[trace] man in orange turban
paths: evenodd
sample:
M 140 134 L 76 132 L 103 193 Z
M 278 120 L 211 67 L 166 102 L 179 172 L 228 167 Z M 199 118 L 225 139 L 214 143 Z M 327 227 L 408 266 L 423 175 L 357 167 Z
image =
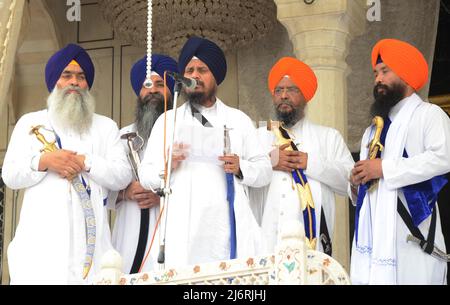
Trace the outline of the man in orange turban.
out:
M 259 130 L 266 153 L 270 154 L 274 171 L 270 185 L 266 187 L 251 190 L 252 207 L 259 207 L 260 211 L 264 210 L 262 217 L 262 227 L 267 244 L 267 252 L 272 253 L 280 237 L 279 233 L 284 224 L 292 220 L 297 221 L 304 226 L 308 244 L 312 249 L 319 250 L 331 255 L 331 243 L 334 226 L 334 217 L 335 193 L 346 194 L 349 173 L 354 163 L 350 153 L 341 135 L 337 130 L 309 122 L 305 117 L 305 108 L 307 104 L 313 97 L 317 88 L 317 79 L 313 71 L 309 66 L 295 58 L 284 57 L 275 64 L 269 73 L 268 82 L 276 115 L 281 124 L 281 129 L 272 130 L 277 134 L 284 133 L 283 140 L 275 139 L 274 134 L 263 129 Z M 308 183 L 310 191 L 306 191 L 308 196 L 299 195 L 306 188 L 298 186 L 303 182 Z M 289 139 L 293 141 L 286 145 Z
M 416 93 L 425 85 L 428 79 L 428 65 L 420 51 L 408 43 L 393 39 L 383 39 L 374 46 L 372 53 L 372 62 L 375 80 L 374 94 L 375 100 L 371 108 L 371 115 L 383 117 L 384 123 L 379 140 L 383 147 L 374 158 L 368 160 L 369 148 L 377 127 L 373 125 L 366 129 L 361 145 L 360 161 L 356 163 L 351 175 L 352 199 L 356 205 L 355 226 L 355 236 L 352 249 L 351 279 L 354 284 L 444 284 L 448 259 L 445 253 L 445 246 L 440 223 L 436 200 L 438 193 L 447 182 L 443 175 L 450 171 L 450 120 L 444 111 L 437 106 L 423 101 Z M 442 249 L 440 257 L 436 249 Z M 407 241 L 413 238 L 416 242 Z

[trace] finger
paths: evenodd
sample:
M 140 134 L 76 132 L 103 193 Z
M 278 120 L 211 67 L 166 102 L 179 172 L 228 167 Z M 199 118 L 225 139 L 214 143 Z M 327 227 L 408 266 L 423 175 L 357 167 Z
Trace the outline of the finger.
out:
M 223 161 L 236 162 L 239 158 L 236 156 L 232 155 L 229 155 L 225 156 L 220 156 L 219 159 Z
M 300 156 L 304 153 L 297 151 L 285 151 L 286 155 L 289 156 Z
M 360 167 L 365 165 L 368 161 L 366 160 L 361 160 L 357 162 L 354 167 L 357 168 L 355 167 Z
M 67 165 L 67 169 L 69 169 L 70 170 L 72 174 L 80 173 L 82 171 L 82 167 L 80 167 L 78 163 L 71 161 L 69 161 Z
M 300 163 L 302 162 L 302 158 L 298 156 L 289 156 L 291 157 L 287 157 L 287 161 L 293 163 Z
M 361 167 L 356 167 L 351 171 L 356 175 L 360 173 L 364 170 L 364 167 L 360 166 Z
M 76 152 L 71 150 L 62 149 L 58 151 L 66 153 L 73 155 L 71 154 L 75 155 L 78 154 Z
M 289 144 L 291 143 L 286 143 L 288 144 L 284 144 L 279 147 L 280 150 L 284 150 L 292 145 Z
M 148 198 L 147 194 L 143 193 L 136 193 L 138 194 L 133 194 L 133 196 L 132 196 L 134 200 L 138 201 L 147 200 Z

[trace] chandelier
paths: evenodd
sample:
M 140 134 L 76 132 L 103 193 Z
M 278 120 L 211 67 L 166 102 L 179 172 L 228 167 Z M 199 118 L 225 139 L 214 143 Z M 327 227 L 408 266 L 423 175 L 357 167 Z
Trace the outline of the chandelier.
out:
M 152 25 L 152 43 L 154 51 L 176 57 L 187 39 L 193 35 L 209 39 L 217 43 L 224 51 L 238 48 L 263 37 L 273 28 L 276 22 L 276 6 L 273 0 L 153 0 L 152 9 L 153 20 Z M 110 23 L 118 37 L 134 46 L 146 48 L 147 44 L 147 0 L 99 0 L 105 19 Z

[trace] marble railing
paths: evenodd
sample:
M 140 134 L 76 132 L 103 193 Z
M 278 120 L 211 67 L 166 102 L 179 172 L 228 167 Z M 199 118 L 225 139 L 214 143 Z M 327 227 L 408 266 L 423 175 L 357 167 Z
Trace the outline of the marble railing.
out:
M 253 257 L 241 259 L 227 260 L 177 268 L 168 268 L 161 271 L 148 272 L 126 275 L 121 272 L 122 267 L 121 258 L 117 251 L 112 250 L 103 256 L 101 271 L 95 276 L 94 285 L 139 285 L 162 284 L 188 284 L 251 285 L 303 284 L 324 285 L 340 285 L 351 284 L 348 275 L 343 267 L 331 257 L 321 252 L 307 249 L 305 244 L 304 229 L 297 223 L 289 223 L 284 228 L 281 241 L 273 255 Z

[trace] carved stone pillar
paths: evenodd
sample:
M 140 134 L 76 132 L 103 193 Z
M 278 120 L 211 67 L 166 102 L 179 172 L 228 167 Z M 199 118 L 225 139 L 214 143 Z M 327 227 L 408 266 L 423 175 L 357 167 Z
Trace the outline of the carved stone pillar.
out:
M 295 56 L 309 65 L 317 75 L 318 81 L 318 89 L 316 95 L 308 105 L 308 118 L 316 123 L 332 127 L 340 131 L 344 138 L 347 139 L 347 107 L 348 103 L 347 96 L 347 76 L 351 71 L 346 62 L 346 57 L 349 51 L 349 46 L 353 37 L 364 32 L 366 17 L 366 0 L 336 0 L 332 1 L 316 0 L 310 5 L 301 0 L 275 0 L 278 10 L 278 19 L 286 28 L 293 45 Z M 348 211 L 347 200 L 338 197 L 336 204 L 336 216 L 334 234 L 333 255 L 348 271 L 349 265 L 349 246 Z
M 0 0 L 0 112 L 6 111 L 5 101 L 10 89 L 10 84 L 14 68 L 15 58 L 22 22 L 23 11 L 24 11 L 25 0 Z

